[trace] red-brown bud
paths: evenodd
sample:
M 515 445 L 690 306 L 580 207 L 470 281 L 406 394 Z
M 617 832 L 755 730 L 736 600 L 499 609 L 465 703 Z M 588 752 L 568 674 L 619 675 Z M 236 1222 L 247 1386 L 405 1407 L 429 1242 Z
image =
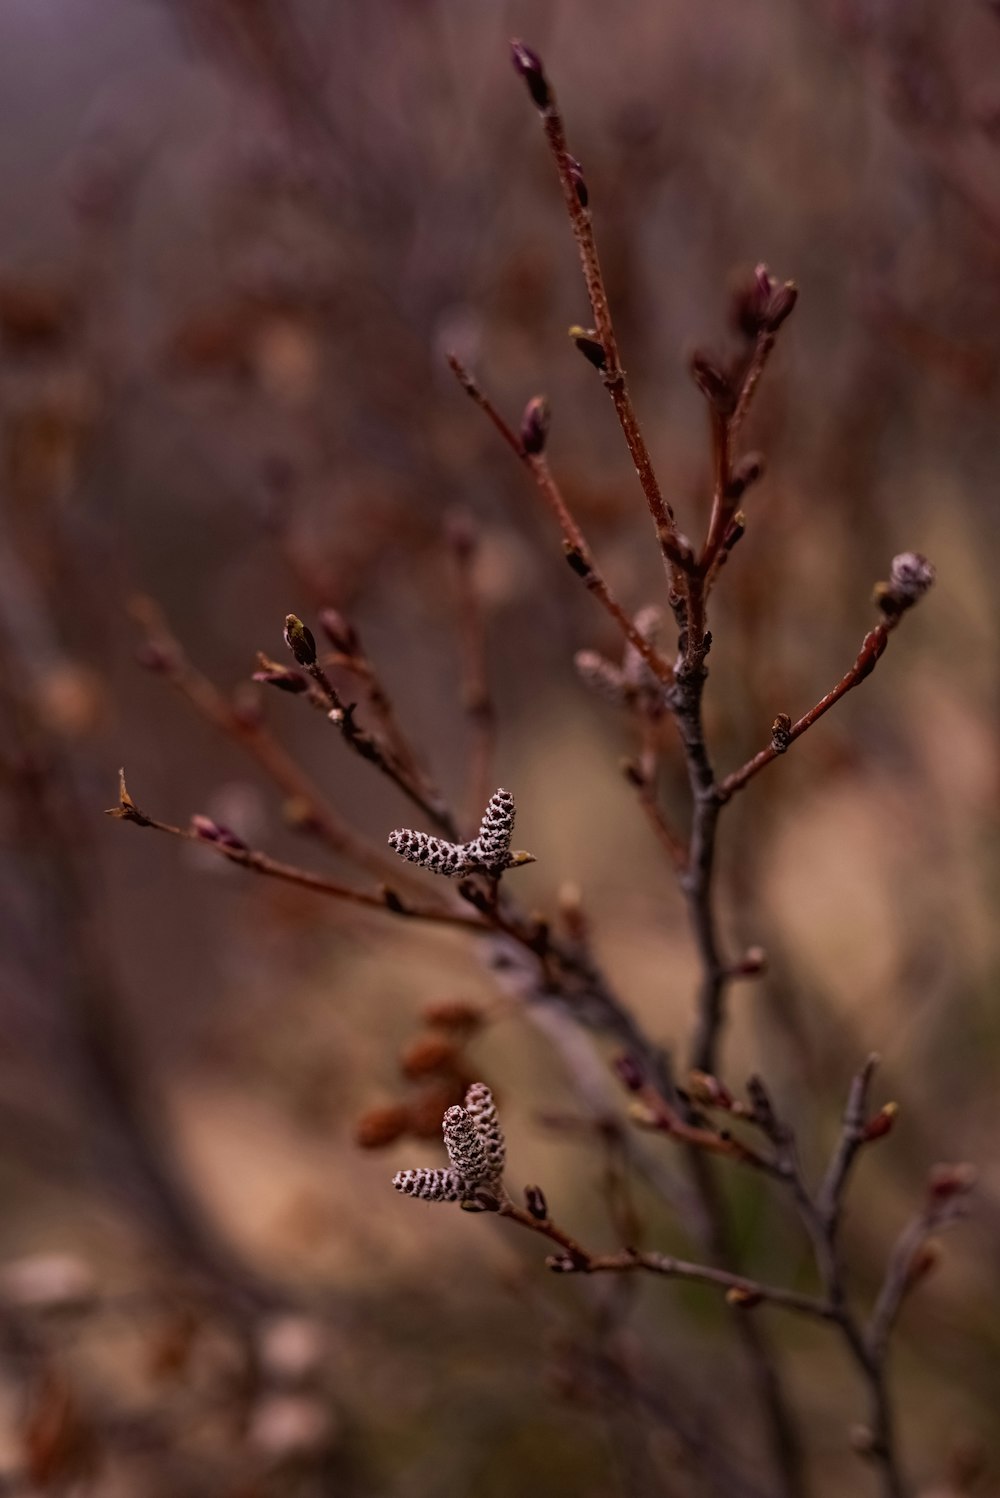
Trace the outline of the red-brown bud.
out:
M 586 329 L 579 325 L 572 325 L 569 330 L 570 337 L 581 354 L 598 370 L 602 371 L 606 368 L 607 360 L 606 351 L 595 329 Z
M 522 41 L 516 39 L 511 42 L 511 53 L 513 65 L 526 84 L 530 95 L 537 108 L 544 111 L 551 104 L 551 94 L 542 63 L 538 55 Z
M 731 378 L 711 356 L 702 351 L 695 351 L 690 358 L 689 366 L 692 377 L 710 405 L 724 416 L 731 415 L 735 408 L 737 399 L 737 391 Z
M 194 814 L 191 819 L 191 829 L 199 839 L 216 844 L 236 852 L 249 852 L 248 845 L 227 827 L 202 814 Z
M 551 419 L 551 414 L 548 402 L 544 396 L 535 396 L 526 404 L 521 423 L 521 441 L 524 452 L 532 456 L 540 455 L 545 450 Z

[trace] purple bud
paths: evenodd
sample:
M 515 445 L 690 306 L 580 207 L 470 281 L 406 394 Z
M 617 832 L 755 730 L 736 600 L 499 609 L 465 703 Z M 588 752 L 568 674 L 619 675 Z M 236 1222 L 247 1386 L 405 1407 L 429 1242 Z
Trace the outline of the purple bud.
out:
M 542 63 L 538 55 L 522 41 L 514 39 L 511 44 L 511 55 L 514 68 L 525 81 L 530 95 L 536 106 L 543 111 L 548 108 L 551 102 L 551 94 Z
M 533 456 L 541 455 L 545 449 L 551 418 L 549 404 L 544 396 L 536 396 L 527 403 L 523 414 L 521 426 L 521 440 L 523 449 L 526 454 Z
M 644 1084 L 644 1077 L 641 1069 L 635 1058 L 627 1053 L 622 1053 L 613 1060 L 613 1067 L 619 1079 L 630 1092 L 637 1092 L 641 1090 Z
M 208 817 L 197 813 L 191 819 L 191 829 L 199 839 L 216 844 L 233 851 L 244 852 L 249 851 L 247 844 L 228 828 Z
M 919 600 L 931 587 L 935 579 L 935 569 L 925 556 L 913 552 L 905 552 L 894 557 L 891 566 L 890 579 L 893 589 L 899 598 L 911 604 Z

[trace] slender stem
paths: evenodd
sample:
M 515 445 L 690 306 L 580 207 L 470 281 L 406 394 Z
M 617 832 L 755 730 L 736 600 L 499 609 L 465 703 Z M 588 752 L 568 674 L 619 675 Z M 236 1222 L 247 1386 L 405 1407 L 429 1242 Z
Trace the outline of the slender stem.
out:
M 543 454 L 528 454 L 521 441 L 471 374 L 454 355 L 448 355 L 448 363 L 464 390 L 489 419 L 532 477 L 543 499 L 557 521 L 571 566 L 660 682 L 668 685 L 673 679 L 672 668 L 641 633 L 614 595 L 560 489 Z
M 782 727 L 780 718 L 776 723 L 771 743 L 740 768 L 723 779 L 718 786 L 717 793 L 720 802 L 724 803 L 745 786 L 753 777 L 787 750 L 791 743 L 803 734 L 845 695 L 863 682 L 871 673 L 886 647 L 890 633 L 898 621 L 898 617 L 889 617 L 876 625 L 865 637 L 855 662 L 833 689 L 795 722 Z
M 403 916 L 485 932 L 491 930 L 487 923 L 462 913 L 403 900 L 392 890 L 371 891 L 357 890 L 341 882 L 277 860 L 259 851 L 202 836 L 195 830 L 178 827 L 151 817 L 139 810 L 125 789 L 123 780 L 120 803 L 109 814 L 143 827 L 147 827 L 194 844 L 255 873 L 286 882 L 341 901 Z
M 426 816 L 449 838 L 457 839 L 459 834 L 457 823 L 437 790 L 409 764 L 400 763 L 376 737 L 356 723 L 353 704 L 345 704 L 322 666 L 316 661 L 305 668 L 318 687 L 325 702 L 328 718 L 339 730 L 346 744 L 362 758 L 373 764 Z
M 630 1249 L 611 1254 L 595 1254 L 587 1250 L 574 1238 L 549 1219 L 537 1219 L 510 1201 L 500 1205 L 499 1214 L 548 1239 L 562 1249 L 562 1255 L 550 1262 L 551 1267 L 563 1272 L 596 1273 L 615 1273 L 640 1271 L 712 1286 L 726 1293 L 733 1304 L 746 1306 L 766 1303 L 820 1320 L 830 1320 L 831 1308 L 821 1299 L 758 1282 L 743 1276 L 656 1252 L 642 1252 Z
M 880 1058 L 873 1052 L 853 1080 L 848 1096 L 836 1149 L 817 1197 L 817 1209 L 830 1240 L 835 1241 L 838 1235 L 844 1194 L 851 1168 L 858 1152 L 864 1143 L 869 1091 Z
M 683 550 L 673 510 L 663 496 L 635 410 L 620 357 L 618 344 L 594 233 L 588 194 L 581 191 L 581 172 L 568 148 L 564 124 L 549 84 L 547 102 L 541 110 L 546 139 L 553 157 L 578 251 L 597 336 L 604 352 L 603 380 L 611 399 L 648 506 L 670 583 L 677 590 L 681 579 L 680 556 Z
M 144 630 L 148 646 L 155 654 L 156 668 L 205 720 L 226 736 L 239 743 L 297 808 L 299 825 L 316 833 L 331 850 L 381 878 L 395 873 L 392 859 L 359 835 L 332 808 L 308 776 L 254 714 L 241 714 L 233 703 L 190 663 L 177 639 L 171 633 L 161 610 L 150 598 L 134 598 L 129 609 Z

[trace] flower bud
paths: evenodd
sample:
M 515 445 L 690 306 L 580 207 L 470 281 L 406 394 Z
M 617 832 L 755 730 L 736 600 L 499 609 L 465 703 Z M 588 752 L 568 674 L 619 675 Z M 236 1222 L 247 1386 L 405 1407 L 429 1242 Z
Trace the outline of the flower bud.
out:
M 690 357 L 689 368 L 693 379 L 711 406 L 723 416 L 731 415 L 735 408 L 737 399 L 737 392 L 732 380 L 714 359 L 702 351 L 697 351 Z
M 873 1142 L 886 1136 L 892 1129 L 900 1106 L 895 1102 L 889 1101 L 865 1124 L 862 1133 L 863 1142 Z
M 316 647 L 314 638 L 311 632 L 296 615 L 290 614 L 285 618 L 284 634 L 285 642 L 297 663 L 307 667 L 316 664 Z
M 597 369 L 602 372 L 605 368 L 607 361 L 606 351 L 595 329 L 586 329 L 579 325 L 572 325 L 569 330 L 569 335 L 582 355 Z
M 536 1186 L 527 1186 L 524 1191 L 525 1203 L 529 1213 L 536 1221 L 548 1221 L 548 1209 L 546 1199 L 540 1187 Z
M 551 94 L 542 63 L 538 55 L 522 41 L 514 39 L 511 44 L 511 53 L 513 65 L 525 82 L 532 100 L 540 110 L 545 110 L 551 104 Z
M 204 815 L 196 814 L 191 817 L 191 829 L 199 839 L 219 845 L 232 851 L 241 852 L 249 852 L 248 845 L 227 827 Z
M 725 1300 L 730 1306 L 741 1310 L 750 1310 L 760 1304 L 763 1299 L 761 1292 L 747 1286 L 733 1286 L 727 1290 Z
M 544 396 L 536 396 L 527 403 L 522 418 L 520 435 L 523 451 L 530 456 L 540 455 L 545 449 L 551 418 L 549 404 Z
M 287 667 L 259 653 L 257 658 L 258 668 L 252 675 L 252 680 L 259 683 L 271 685 L 282 691 L 298 695 L 308 690 L 308 680 L 302 673 L 291 667 Z
M 772 724 L 771 737 L 771 746 L 775 753 L 782 754 L 786 752 L 792 741 L 790 734 L 792 724 L 789 714 L 782 713 L 777 716 Z

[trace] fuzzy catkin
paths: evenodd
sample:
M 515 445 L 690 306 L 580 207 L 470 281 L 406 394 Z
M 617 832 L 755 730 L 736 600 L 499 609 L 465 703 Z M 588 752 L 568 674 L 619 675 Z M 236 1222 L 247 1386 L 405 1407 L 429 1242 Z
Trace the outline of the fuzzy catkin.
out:
M 515 803 L 512 793 L 501 787 L 494 792 L 488 803 L 474 844 L 476 855 L 484 868 L 491 872 L 501 872 L 508 864 L 515 817 Z
M 394 851 L 406 860 L 448 877 L 459 877 L 474 870 L 475 862 L 470 855 L 470 845 L 453 843 L 409 828 L 393 830 L 388 840 Z
M 424 1200 L 438 1202 L 452 1202 L 461 1200 L 465 1192 L 465 1182 L 451 1169 L 440 1169 L 418 1168 L 398 1172 L 393 1178 L 393 1185 L 399 1192 Z
M 510 848 L 515 816 L 515 804 L 513 794 L 501 787 L 493 793 L 485 811 L 476 837 L 467 843 L 455 843 L 408 828 L 395 829 L 389 836 L 389 845 L 400 856 L 435 873 L 454 878 L 473 873 L 486 873 L 496 878 L 512 865 Z
M 491 1091 L 484 1083 L 475 1083 L 470 1086 L 465 1096 L 465 1109 L 482 1144 L 492 1181 L 499 1181 L 504 1169 L 506 1158 L 506 1141 Z
M 472 1187 L 489 1179 L 491 1172 L 484 1146 L 467 1111 L 463 1107 L 453 1106 L 446 1111 L 443 1122 L 443 1136 L 450 1163 L 453 1170 L 467 1186 Z

